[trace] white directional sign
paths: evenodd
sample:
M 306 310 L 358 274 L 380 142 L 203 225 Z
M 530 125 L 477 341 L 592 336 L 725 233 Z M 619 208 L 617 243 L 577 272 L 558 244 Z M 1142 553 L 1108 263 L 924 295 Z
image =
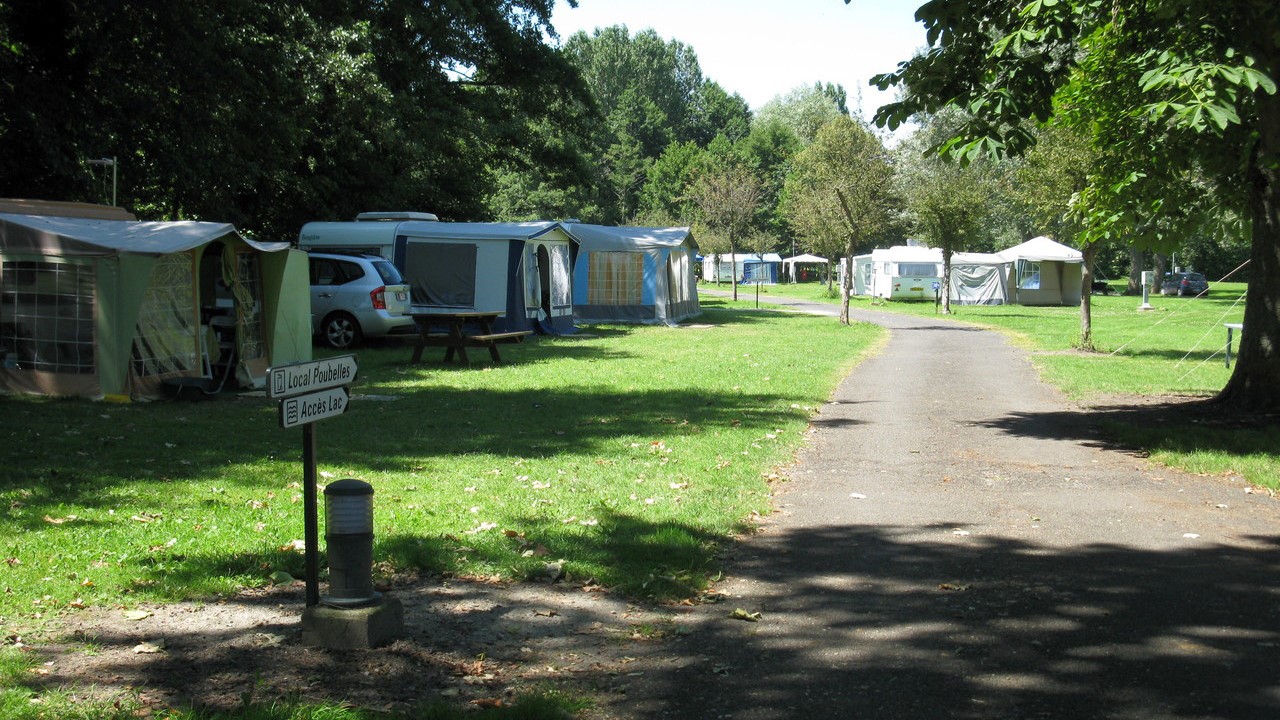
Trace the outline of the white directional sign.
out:
M 269 368 L 268 373 L 268 397 L 275 399 L 285 398 L 330 388 L 348 385 L 354 381 L 357 373 L 357 363 L 354 355 L 347 355 Z
M 279 404 L 279 418 L 281 428 L 289 428 L 308 424 L 323 419 L 343 414 L 349 405 L 349 392 L 345 386 L 282 399 Z

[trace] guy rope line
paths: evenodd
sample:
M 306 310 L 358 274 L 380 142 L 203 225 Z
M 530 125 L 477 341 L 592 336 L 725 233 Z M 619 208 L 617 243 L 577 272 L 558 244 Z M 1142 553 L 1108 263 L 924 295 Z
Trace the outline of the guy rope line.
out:
M 1166 321 L 1176 316 L 1178 311 L 1173 311 L 1158 321 L 1136 335 L 1128 341 L 1118 347 L 1107 356 L 1109 357 L 1115 356 L 1131 344 Z M 1243 268 L 1248 265 L 1251 260 L 1246 260 L 1221 278 L 1218 282 L 1220 283 L 1225 281 Z M 1239 300 L 1233 305 L 1238 304 Z

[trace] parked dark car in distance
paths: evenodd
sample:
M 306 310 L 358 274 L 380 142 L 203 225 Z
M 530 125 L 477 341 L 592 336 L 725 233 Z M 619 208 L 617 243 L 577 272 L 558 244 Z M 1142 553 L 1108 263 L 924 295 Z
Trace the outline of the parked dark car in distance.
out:
M 1207 295 L 1209 285 L 1204 275 L 1196 272 L 1179 272 L 1166 274 L 1161 286 L 1161 295 L 1191 296 L 1195 297 Z

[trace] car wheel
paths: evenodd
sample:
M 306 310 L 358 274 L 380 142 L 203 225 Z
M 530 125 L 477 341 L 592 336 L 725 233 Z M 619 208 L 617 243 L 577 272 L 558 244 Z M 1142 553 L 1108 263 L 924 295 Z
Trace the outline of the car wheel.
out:
M 326 318 L 321 325 L 322 335 L 326 345 L 332 348 L 342 350 L 352 348 L 359 344 L 362 338 L 362 333 L 358 321 L 351 315 L 344 313 L 334 313 Z

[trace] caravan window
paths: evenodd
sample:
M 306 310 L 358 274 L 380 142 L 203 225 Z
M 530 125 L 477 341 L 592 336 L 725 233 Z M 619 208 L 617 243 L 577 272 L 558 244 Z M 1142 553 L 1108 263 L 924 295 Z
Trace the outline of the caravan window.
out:
M 411 239 L 408 243 L 405 265 L 405 277 L 412 287 L 412 303 L 448 307 L 473 308 L 475 304 L 477 255 L 478 251 L 476 244 L 432 242 Z
M 590 256 L 588 275 L 588 304 L 597 305 L 640 305 L 642 301 L 643 273 L 643 255 L 639 253 L 617 252 L 592 252 Z
M 899 263 L 898 266 L 899 271 L 897 276 L 904 277 L 935 277 L 939 274 L 935 263 Z
M 0 348 L 6 351 L 6 365 L 12 357 L 19 369 L 66 373 L 91 374 L 95 372 L 94 341 L 94 321 L 96 278 L 93 266 L 37 261 L 5 262 L 0 270 Z
M 1036 262 L 1024 262 L 1020 264 L 1019 272 L 1018 289 L 1040 289 L 1040 263 Z

